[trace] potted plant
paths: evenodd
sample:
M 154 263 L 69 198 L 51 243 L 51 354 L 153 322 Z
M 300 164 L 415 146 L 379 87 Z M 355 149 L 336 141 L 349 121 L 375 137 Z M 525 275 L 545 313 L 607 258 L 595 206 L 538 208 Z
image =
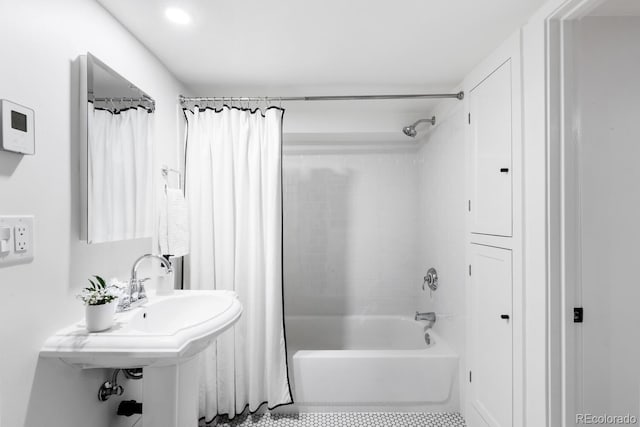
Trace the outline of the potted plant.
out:
M 83 289 L 78 296 L 84 303 L 86 308 L 85 311 L 86 327 L 89 332 L 96 332 L 103 331 L 110 328 L 113 324 L 113 320 L 117 305 L 117 301 L 116 288 L 112 286 L 107 286 L 106 282 L 99 276 L 94 276 L 95 281 L 89 278 L 90 286 Z

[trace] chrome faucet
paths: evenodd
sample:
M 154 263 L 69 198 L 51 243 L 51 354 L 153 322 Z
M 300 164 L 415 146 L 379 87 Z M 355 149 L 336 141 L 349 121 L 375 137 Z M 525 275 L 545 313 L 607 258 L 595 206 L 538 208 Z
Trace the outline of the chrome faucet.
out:
M 416 312 L 414 320 L 419 321 L 426 321 L 427 323 L 426 325 L 427 329 L 432 328 L 436 321 L 436 313 L 434 312 L 428 312 L 422 313 Z
M 129 284 L 129 290 L 128 294 L 129 300 L 122 305 L 121 309 L 122 311 L 127 310 L 143 303 L 147 300 L 146 291 L 143 284 L 150 278 L 138 279 L 137 275 L 137 271 L 142 261 L 148 258 L 153 258 L 157 259 L 161 262 L 166 274 L 170 274 L 173 270 L 171 262 L 167 259 L 159 255 L 151 254 L 144 254 L 135 261 L 131 270 L 131 278 Z

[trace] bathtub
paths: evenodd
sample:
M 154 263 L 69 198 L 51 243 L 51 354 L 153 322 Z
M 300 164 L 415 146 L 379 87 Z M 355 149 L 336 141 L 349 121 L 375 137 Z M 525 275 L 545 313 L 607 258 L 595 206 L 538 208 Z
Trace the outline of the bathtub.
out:
M 455 411 L 459 410 L 455 385 L 457 381 L 458 356 L 436 333 L 430 331 L 431 345 L 427 346 L 424 335 L 424 322 L 417 322 L 410 318 L 391 316 L 286 316 L 286 327 L 290 377 L 295 402 L 299 408 L 318 406 L 325 408 L 345 406 L 361 408 L 382 407 L 392 407 L 396 410 L 409 409 Z

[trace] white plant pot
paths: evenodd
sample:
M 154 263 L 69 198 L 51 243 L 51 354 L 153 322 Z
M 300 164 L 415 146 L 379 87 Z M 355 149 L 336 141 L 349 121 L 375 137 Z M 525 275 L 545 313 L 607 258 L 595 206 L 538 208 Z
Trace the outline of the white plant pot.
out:
M 107 330 L 112 326 L 117 305 L 117 299 L 106 304 L 96 305 L 86 305 L 85 310 L 86 329 L 90 332 L 97 332 Z

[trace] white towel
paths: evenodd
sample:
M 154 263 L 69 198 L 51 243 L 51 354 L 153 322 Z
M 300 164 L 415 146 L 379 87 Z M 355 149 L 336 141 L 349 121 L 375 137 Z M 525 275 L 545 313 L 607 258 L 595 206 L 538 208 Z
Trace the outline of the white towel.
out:
M 188 214 L 186 201 L 181 190 L 167 188 L 160 204 L 159 221 L 159 242 L 160 250 L 163 255 L 170 255 L 174 257 L 179 257 L 188 254 L 189 250 L 189 237 Z

